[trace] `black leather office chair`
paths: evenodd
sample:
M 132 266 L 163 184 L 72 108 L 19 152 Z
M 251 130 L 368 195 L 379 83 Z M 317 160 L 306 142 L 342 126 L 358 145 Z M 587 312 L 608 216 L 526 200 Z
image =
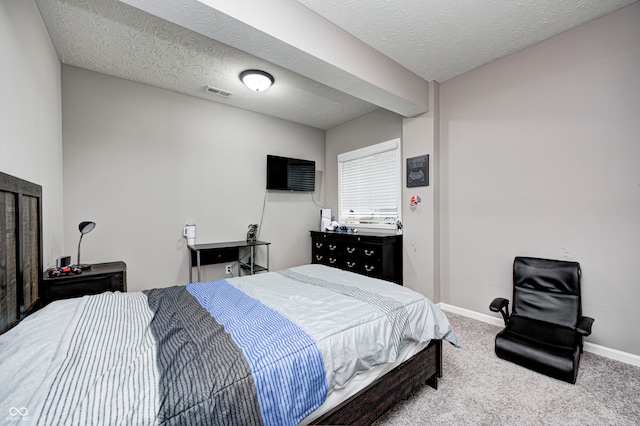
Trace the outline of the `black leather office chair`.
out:
M 580 357 L 583 347 L 583 337 L 590 335 L 594 318 L 582 317 L 580 284 L 581 270 L 579 263 L 526 257 L 516 257 L 513 266 L 513 310 L 509 316 L 509 300 L 497 297 L 490 305 L 490 311 L 502 313 L 506 327 L 496 335 L 495 350 L 497 356 L 546 375 L 574 384 L 576 380 Z

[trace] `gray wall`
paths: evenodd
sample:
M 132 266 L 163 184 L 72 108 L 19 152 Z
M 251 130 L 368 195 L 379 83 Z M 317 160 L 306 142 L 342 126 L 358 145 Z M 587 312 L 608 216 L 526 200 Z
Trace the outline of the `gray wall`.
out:
M 3 83 L 0 98 L 0 171 L 41 185 L 43 189 L 43 260 L 45 267 L 54 264 L 62 249 L 62 218 L 63 214 L 62 195 L 62 152 L 60 86 L 60 63 L 34 1 L 4 0 L 0 4 L 0 51 L 2 55 L 2 64 L 0 68 L 0 79 Z
M 404 118 L 402 123 L 403 135 L 403 180 L 402 185 L 403 233 L 403 273 L 404 285 L 425 295 L 435 302 L 440 302 L 439 257 L 439 240 L 438 179 L 436 179 L 438 168 L 437 142 L 439 135 L 439 85 L 432 81 L 429 92 L 429 112 L 413 118 Z M 406 188 L 406 158 L 429 154 L 429 186 Z M 413 195 L 419 196 L 422 200 L 415 209 L 410 207 L 410 200 Z
M 315 160 L 317 169 L 317 188 L 323 189 L 325 135 L 324 131 L 72 67 L 62 66 L 62 88 L 64 157 L 65 251 L 75 259 L 79 221 L 94 220 L 98 226 L 82 240 L 82 262 L 126 261 L 128 268 L 128 289 L 137 290 L 187 283 L 188 279 L 188 263 L 186 242 L 181 233 L 187 220 L 197 223 L 197 243 L 245 240 L 248 223 L 260 223 L 266 190 L 266 154 L 273 154 Z M 310 230 L 319 227 L 319 209 L 313 202 L 310 193 L 286 193 L 269 191 L 267 197 L 260 238 L 272 243 L 270 257 L 272 270 L 310 262 Z M 223 265 L 206 267 L 203 280 L 224 278 Z M 322 191 L 316 191 L 316 200 L 322 202 Z
M 579 261 L 583 270 L 583 312 L 596 319 L 589 342 L 640 355 L 640 334 L 634 330 L 640 322 L 640 288 L 637 267 L 640 245 L 640 88 L 638 81 L 640 73 L 640 2 L 621 10 L 441 84 L 441 99 L 442 285 L 442 301 L 485 314 L 493 297 L 511 297 L 511 263 L 517 254 Z

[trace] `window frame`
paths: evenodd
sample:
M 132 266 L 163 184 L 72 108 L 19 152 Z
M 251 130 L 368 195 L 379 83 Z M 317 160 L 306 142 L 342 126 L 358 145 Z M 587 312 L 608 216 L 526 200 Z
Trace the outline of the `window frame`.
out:
M 396 229 L 398 220 L 402 221 L 402 161 L 401 138 L 396 138 L 390 140 L 339 154 L 338 159 L 338 222 L 342 225 L 351 226 L 359 228 L 394 230 Z M 395 222 L 391 224 L 377 223 L 359 223 L 349 222 L 347 217 L 343 217 L 342 212 L 342 207 L 343 173 L 342 162 L 360 159 L 389 151 L 395 151 L 394 161 L 395 165 L 395 173 L 397 181 L 397 187 L 395 192 L 395 200 L 397 207 L 397 217 Z

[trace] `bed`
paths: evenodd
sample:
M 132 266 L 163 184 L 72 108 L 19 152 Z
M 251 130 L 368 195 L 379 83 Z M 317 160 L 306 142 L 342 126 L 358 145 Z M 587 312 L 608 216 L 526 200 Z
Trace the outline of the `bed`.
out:
M 24 420 L 37 424 L 309 424 L 368 424 L 425 381 L 435 388 L 442 373 L 442 341 L 458 345 L 454 332 L 442 311 L 426 298 L 401 286 L 321 265 L 304 265 L 280 271 L 205 283 L 198 283 L 131 293 L 111 293 L 57 301 L 21 320 L 19 324 L 0 336 L 0 418 L 8 412 L 12 420 Z

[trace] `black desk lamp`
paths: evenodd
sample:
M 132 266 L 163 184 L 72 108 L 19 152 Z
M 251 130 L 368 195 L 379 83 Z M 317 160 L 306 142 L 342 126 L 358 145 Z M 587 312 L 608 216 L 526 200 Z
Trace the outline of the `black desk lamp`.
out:
M 84 265 L 80 263 L 80 247 L 83 235 L 93 230 L 96 224 L 93 222 L 88 221 L 84 221 L 79 224 L 79 230 L 81 234 L 78 246 L 77 263 L 77 267 L 83 270 L 90 269 L 92 265 L 88 264 L 84 264 Z

